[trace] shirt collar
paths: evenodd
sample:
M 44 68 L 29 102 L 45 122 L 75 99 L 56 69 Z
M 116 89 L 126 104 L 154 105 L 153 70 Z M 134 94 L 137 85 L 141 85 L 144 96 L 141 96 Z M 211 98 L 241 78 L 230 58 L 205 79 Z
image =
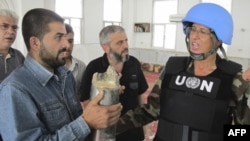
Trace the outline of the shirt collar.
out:
M 14 50 L 11 46 L 9 49 L 9 53 L 11 56 L 15 56 Z
M 69 68 L 69 70 L 73 71 L 76 66 L 78 66 L 78 63 L 74 57 L 72 57 L 72 63 Z
M 187 68 L 187 72 L 194 74 L 194 61 L 190 56 L 189 59 L 189 63 Z M 220 63 L 222 59 L 217 53 L 216 58 L 216 66 L 220 67 L 219 63 Z
M 108 58 L 106 53 L 104 53 L 102 59 L 102 65 L 105 66 L 109 66 Z
M 45 86 L 54 75 L 54 74 L 49 71 L 46 69 L 35 60 L 29 55 L 28 54 L 25 60 L 24 64 L 27 68 L 28 69 L 29 69 L 34 77 L 44 86 Z M 59 75 L 67 75 L 68 72 L 69 74 L 69 70 L 68 70 L 63 67 L 58 67 L 56 71 L 60 72 L 59 73 Z
M 8 53 L 10 56 L 11 57 L 15 56 L 14 49 L 11 47 L 10 46 Z M 0 57 L 2 57 L 4 55 L 0 53 Z

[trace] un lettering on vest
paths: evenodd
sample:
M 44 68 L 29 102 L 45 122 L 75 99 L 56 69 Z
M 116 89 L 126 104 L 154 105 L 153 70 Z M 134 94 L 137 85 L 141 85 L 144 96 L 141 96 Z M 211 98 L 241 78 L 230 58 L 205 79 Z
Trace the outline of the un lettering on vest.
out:
M 176 75 L 178 76 L 174 76 L 171 78 L 170 87 L 175 89 L 178 90 L 183 90 L 189 92 L 194 93 L 208 97 L 214 98 L 216 95 L 218 91 L 220 83 L 220 80 L 216 78 L 212 77 L 200 77 L 184 75 Z

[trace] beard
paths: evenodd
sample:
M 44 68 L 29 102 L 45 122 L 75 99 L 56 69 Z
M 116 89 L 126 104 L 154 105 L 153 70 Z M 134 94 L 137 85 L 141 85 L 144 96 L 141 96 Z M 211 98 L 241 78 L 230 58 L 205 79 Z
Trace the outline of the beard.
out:
M 39 55 L 42 61 L 52 68 L 57 68 L 64 65 L 66 62 L 64 58 L 60 59 L 59 58 L 59 54 L 63 52 L 65 52 L 66 49 L 64 48 L 59 50 L 56 56 L 57 57 L 55 57 L 47 51 L 43 43 L 41 46 L 41 51 L 40 49 Z
M 112 59 L 117 62 L 125 62 L 129 60 L 129 58 L 128 49 L 124 49 L 121 53 L 122 54 L 119 54 L 114 51 L 110 48 L 110 54 L 109 52 L 111 59 Z

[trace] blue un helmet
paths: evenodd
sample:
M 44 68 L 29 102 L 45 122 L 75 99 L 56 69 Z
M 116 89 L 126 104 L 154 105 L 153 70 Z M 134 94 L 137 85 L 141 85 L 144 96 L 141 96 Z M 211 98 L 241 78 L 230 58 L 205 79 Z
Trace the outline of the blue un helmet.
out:
M 191 24 L 195 23 L 200 24 L 209 28 L 214 34 L 217 40 L 223 43 L 230 45 L 232 40 L 233 34 L 233 22 L 232 17 L 228 11 L 222 7 L 216 4 L 210 3 L 199 3 L 191 8 L 186 15 L 183 20 L 182 19 L 184 33 L 188 36 L 189 32 L 187 29 Z M 210 54 L 210 55 L 215 52 L 217 51 L 218 47 L 213 47 L 215 48 L 211 50 L 213 51 L 206 54 L 203 54 L 203 57 L 198 57 L 198 59 L 203 59 Z M 220 47 L 226 59 L 225 51 L 222 47 Z

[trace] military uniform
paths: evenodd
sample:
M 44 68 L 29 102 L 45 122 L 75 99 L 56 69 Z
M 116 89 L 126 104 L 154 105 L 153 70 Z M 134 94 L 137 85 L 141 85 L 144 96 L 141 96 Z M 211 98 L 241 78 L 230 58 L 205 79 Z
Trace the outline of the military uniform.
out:
M 241 66 L 236 63 L 227 61 L 217 56 L 216 64 L 217 68 L 213 73 L 208 75 L 210 79 L 203 79 L 194 75 L 193 70 L 193 60 L 189 58 L 171 57 L 167 63 L 166 66 L 159 79 L 156 83 L 151 93 L 148 98 L 148 103 L 141 107 L 137 107 L 134 111 L 127 112 L 125 116 L 122 117 L 118 124 L 118 132 L 122 132 L 129 128 L 143 126 L 155 120 L 159 120 L 155 141 L 168 140 L 172 141 L 182 140 L 186 135 L 186 138 L 190 138 L 190 132 L 193 138 L 197 138 L 197 140 L 202 141 L 215 138 L 219 140 L 221 139 L 223 127 L 224 124 L 250 124 L 250 98 L 249 100 L 250 92 L 249 82 L 244 81 L 242 78 Z M 176 86 L 171 81 L 171 77 L 179 75 L 176 74 L 182 74 L 182 78 L 197 78 L 204 81 L 210 82 L 214 81 L 214 87 L 218 86 L 214 96 L 210 95 L 211 97 L 205 97 L 206 94 L 198 91 L 194 84 L 186 86 L 193 87 L 191 92 L 181 87 L 175 88 Z M 212 99 L 218 101 L 214 103 L 209 103 L 206 99 Z M 209 133 L 209 137 L 205 135 L 199 131 L 204 131 L 205 133 Z M 179 58 L 178 61 L 169 61 L 177 58 Z M 232 89 L 228 89 L 230 83 L 232 85 Z M 175 92 L 172 90 L 177 90 L 185 93 Z M 220 106 L 212 109 L 213 105 Z M 221 137 L 215 137 L 213 133 Z M 222 123 L 213 122 L 217 120 Z M 210 89 L 212 91 L 217 88 Z M 179 101 L 176 99 L 182 99 Z

